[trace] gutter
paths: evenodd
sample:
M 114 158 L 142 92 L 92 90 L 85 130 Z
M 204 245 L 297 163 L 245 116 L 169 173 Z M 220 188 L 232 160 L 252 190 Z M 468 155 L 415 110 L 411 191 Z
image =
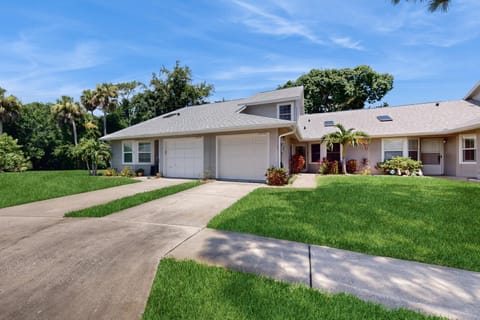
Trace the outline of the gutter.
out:
M 292 131 L 279 135 L 278 140 L 278 166 L 280 169 L 281 165 L 282 156 L 281 147 L 281 142 L 283 137 L 290 135 L 295 133 L 297 129 L 297 127 L 295 124 Z

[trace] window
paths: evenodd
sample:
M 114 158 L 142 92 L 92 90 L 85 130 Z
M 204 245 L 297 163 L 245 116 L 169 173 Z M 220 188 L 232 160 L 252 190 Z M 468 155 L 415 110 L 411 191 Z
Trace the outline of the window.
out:
M 403 142 L 404 140 L 400 138 L 401 139 L 384 139 L 383 142 L 383 154 L 384 158 L 383 161 L 386 161 L 391 159 L 394 157 L 398 156 L 402 157 L 403 155 Z
M 138 162 L 141 163 L 151 163 L 151 143 L 149 142 L 139 142 L 138 145 Z
M 328 120 L 330 121 L 324 121 L 324 127 L 329 127 L 334 126 L 334 121 Z
M 408 139 L 408 157 L 409 157 L 414 160 L 418 160 L 418 156 L 419 152 L 418 150 L 419 148 L 418 139 Z
M 468 136 L 461 136 L 461 143 L 460 148 L 461 146 L 461 152 L 460 156 L 461 162 L 468 163 L 475 163 L 476 161 L 476 137 L 472 135 Z
M 341 160 L 341 148 L 339 143 L 333 143 L 333 145 L 331 149 L 327 147 L 327 160 L 330 161 L 336 161 L 340 162 Z
M 292 108 L 291 104 L 280 104 L 282 105 L 278 105 L 278 117 L 279 119 L 288 120 L 292 120 Z
M 133 161 L 133 146 L 132 142 L 124 142 L 123 145 L 123 163 L 132 163 Z
M 320 144 L 311 144 L 311 161 L 312 163 L 319 162 L 320 160 Z

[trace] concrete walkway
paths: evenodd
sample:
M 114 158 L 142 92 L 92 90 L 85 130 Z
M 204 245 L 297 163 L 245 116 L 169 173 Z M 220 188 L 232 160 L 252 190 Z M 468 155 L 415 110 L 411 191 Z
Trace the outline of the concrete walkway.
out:
M 345 292 L 350 293 L 362 299 L 377 302 L 393 308 L 403 307 L 427 313 L 458 319 L 480 319 L 480 273 L 396 259 L 372 256 L 336 249 L 231 232 L 225 232 L 209 229 L 204 229 L 171 252 L 169 256 L 181 259 L 194 259 L 208 264 L 217 265 L 237 270 L 265 275 L 276 279 L 302 283 L 315 288 L 335 292 Z
M 86 207 L 130 194 L 184 182 L 186 180 L 160 179 L 140 183 L 4 209 L 0 210 L 0 319 L 10 320 L 39 319 L 129 319 L 140 319 L 144 309 L 160 259 L 178 245 L 204 228 L 207 221 L 224 209 L 259 186 L 255 184 L 216 182 L 209 183 L 102 218 L 63 218 L 63 214 L 69 211 Z
M 291 187 L 296 188 L 316 188 L 317 186 L 316 180 L 317 176 L 316 174 L 310 173 L 299 173 L 291 186 Z

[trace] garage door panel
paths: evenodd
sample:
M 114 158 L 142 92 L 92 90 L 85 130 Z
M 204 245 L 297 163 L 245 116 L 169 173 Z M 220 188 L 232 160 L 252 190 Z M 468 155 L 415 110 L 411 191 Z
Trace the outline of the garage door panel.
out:
M 203 170 L 203 138 L 180 138 L 178 139 L 171 139 L 165 140 L 165 170 L 164 175 L 168 177 L 195 178 L 201 177 Z
M 269 160 L 268 159 L 269 150 L 267 134 L 249 134 L 247 135 L 242 135 L 222 136 L 217 138 L 217 144 L 218 148 L 217 153 L 218 168 L 217 177 L 227 179 L 258 180 L 265 180 L 265 172 L 268 167 Z

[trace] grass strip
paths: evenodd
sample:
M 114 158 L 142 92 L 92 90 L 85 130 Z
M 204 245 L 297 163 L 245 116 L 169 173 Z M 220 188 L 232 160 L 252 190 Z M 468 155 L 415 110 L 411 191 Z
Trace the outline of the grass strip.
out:
M 121 177 L 90 176 L 86 170 L 67 170 L 63 171 L 39 171 L 15 172 L 0 173 L 0 208 L 23 204 L 31 202 L 43 200 L 75 194 L 140 182 L 137 180 Z
M 400 309 L 390 310 L 378 304 L 366 302 L 347 294 L 329 294 L 300 285 L 276 281 L 265 277 L 203 265 L 192 261 L 179 261 L 172 259 L 163 259 L 160 263 L 142 320 L 171 319 L 299 319 L 306 320 L 319 319 L 440 319 L 435 317 L 423 315 L 406 309 Z
M 321 176 L 318 181 L 318 186 L 315 190 L 283 188 L 259 188 L 237 202 L 210 221 L 207 227 L 326 246 L 375 255 L 416 261 L 476 271 L 480 271 L 480 217 L 478 209 L 480 196 L 480 184 L 475 183 L 424 177 L 358 176 Z
M 196 181 L 170 186 L 155 190 L 136 194 L 134 195 L 118 199 L 112 201 L 104 204 L 95 206 L 80 210 L 67 213 L 64 217 L 101 217 L 126 209 L 151 201 L 177 193 L 200 185 L 202 182 Z

